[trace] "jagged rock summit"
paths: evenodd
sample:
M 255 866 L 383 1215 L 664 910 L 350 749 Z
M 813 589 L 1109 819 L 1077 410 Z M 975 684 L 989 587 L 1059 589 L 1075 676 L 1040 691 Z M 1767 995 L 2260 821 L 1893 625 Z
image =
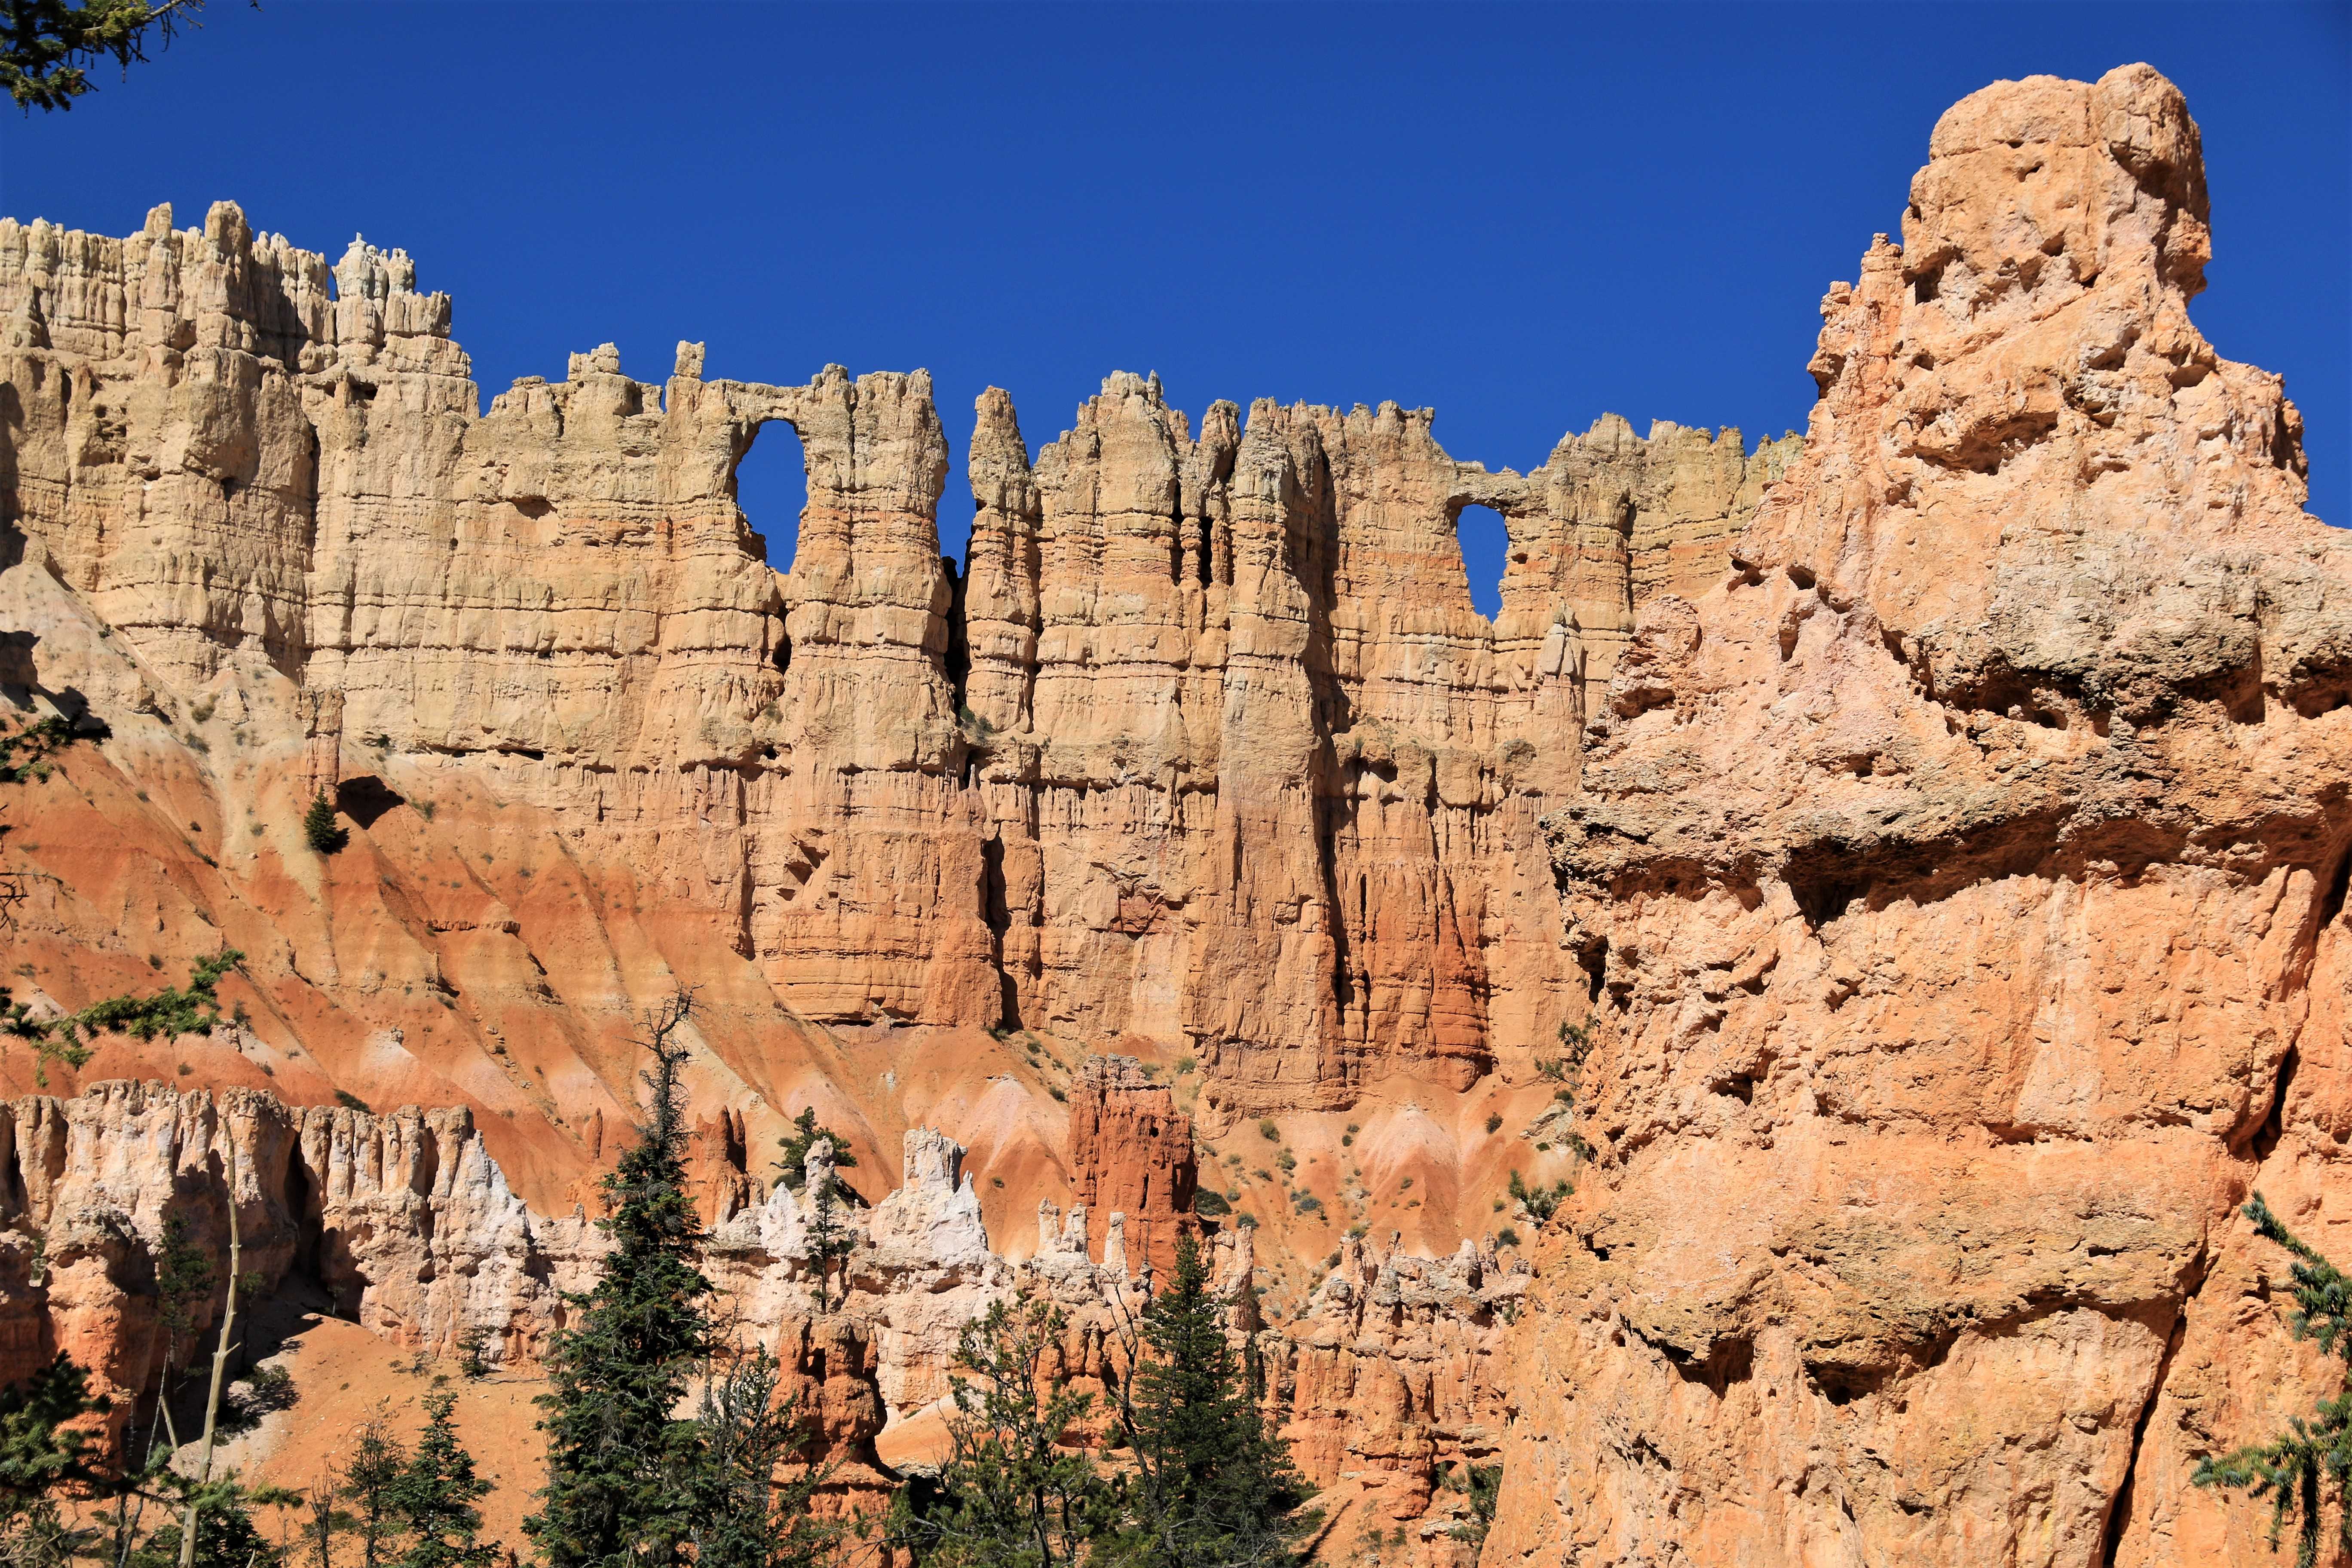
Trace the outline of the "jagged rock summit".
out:
M 706 380 L 693 344 L 661 384 L 631 380 L 608 346 L 480 405 L 443 297 L 418 295 L 408 258 L 356 244 L 334 269 L 217 205 L 203 228 L 110 238 L 0 221 L 1 676 L 16 706 L 104 721 L 7 795 L 6 864 L 25 879 L 7 984 L 46 1005 L 143 989 L 226 941 L 248 955 L 221 994 L 244 1013 L 208 1041 L 108 1042 L 79 1080 L 156 1079 L 276 1096 L 205 1100 L 124 1088 L 18 1103 L 6 1222 L 59 1260 L 49 1307 L 10 1331 L 105 1350 L 134 1329 L 146 1177 L 65 1206 L 30 1197 L 152 1128 L 204 1147 L 220 1104 L 316 1170 L 412 1169 L 425 1133 L 475 1149 L 445 1173 L 352 1181 L 351 1203 L 435 1203 L 490 1288 L 564 1228 L 633 1115 L 632 1014 L 680 984 L 699 988 L 689 1087 L 710 1131 L 698 1182 L 737 1288 L 824 1374 L 828 1428 L 860 1464 L 935 1393 L 960 1316 L 1012 1289 L 1110 1313 L 1190 1225 L 1214 1226 L 1225 1282 L 1261 1289 L 1273 1407 L 1344 1516 L 1324 1553 L 1402 1527 L 1423 1564 L 2259 1563 L 2263 1512 L 2188 1487 L 2192 1459 L 2267 1433 L 2336 1385 L 2264 1296 L 2282 1262 L 2235 1215 L 2253 1188 L 2323 1251 L 2352 1257 L 2344 1163 L 2352 961 L 2352 537 L 2306 515 L 2300 421 L 2274 376 L 2221 358 L 2187 314 L 2212 246 L 2197 128 L 2173 85 L 2139 67 L 1989 87 L 1938 121 L 1903 226 L 1825 299 L 1808 433 L 1779 444 L 1605 419 L 1524 477 L 1447 456 L 1424 409 L 1213 405 L 1196 426 L 1151 379 L 1113 374 L 1057 439 L 1033 450 L 1002 392 L 981 397 L 966 473 L 977 509 L 968 571 L 941 561 L 934 522 L 950 462 L 926 376 L 824 371 L 802 386 Z M 751 1162 L 809 1105 L 877 1198 L 847 1315 L 799 1315 L 801 1209 Z M 810 492 L 791 570 L 771 569 L 733 496 L 734 464 L 771 420 L 800 433 Z M 1453 524 L 1468 504 L 1501 511 L 1511 541 L 1499 617 L 1471 610 Z M 438 1271 L 358 1298 L 436 1335 L 452 1290 Z M 1481 1545 L 1444 1477 L 1493 1461 L 1502 1489 Z M 315 790 L 342 805 L 352 847 L 312 855 L 295 825 Z M 335 1095 L 467 1109 L 360 1120 Z M 1079 1376 L 1110 1368 L 1089 1328 L 1066 1351 Z

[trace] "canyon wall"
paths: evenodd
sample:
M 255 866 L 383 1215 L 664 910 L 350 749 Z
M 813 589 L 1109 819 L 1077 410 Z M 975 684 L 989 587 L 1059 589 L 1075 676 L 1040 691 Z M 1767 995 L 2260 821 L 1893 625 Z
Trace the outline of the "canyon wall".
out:
M 247 954 L 209 1040 L 111 1041 L 58 1086 L 160 1077 L 225 1099 L 122 1087 L 16 1106 L 6 1353 L 68 1340 L 129 1388 L 143 1331 L 133 1260 L 167 1174 L 249 1122 L 257 1236 L 341 1291 L 327 1191 L 367 1245 L 413 1248 L 425 1211 L 453 1268 L 358 1291 L 361 1321 L 425 1342 L 478 1308 L 527 1356 L 549 1289 L 593 1262 L 583 1203 L 635 1116 L 637 1010 L 690 986 L 698 1180 L 719 1272 L 826 1373 L 842 1444 L 936 1396 L 959 1323 L 1008 1290 L 1068 1302 L 1076 1376 L 1116 1362 L 1118 1317 L 1206 1190 L 1265 1223 L 1219 1232 L 1221 1269 L 1306 1467 L 1338 1506 L 1325 1555 L 1397 1550 L 1431 1565 L 2261 1563 L 2261 1510 L 2187 1486 L 2194 1458 L 2268 1433 L 2332 1387 L 2324 1357 L 2284 1338 L 2269 1285 L 2284 1266 L 2235 1212 L 2256 1188 L 2324 1250 L 2352 1257 L 2344 1182 L 2352 931 L 2352 538 L 2306 515 L 2299 418 L 2275 377 L 2221 358 L 2189 317 L 2212 246 L 2197 128 L 2171 83 L 2133 66 L 2099 80 L 1999 83 L 1941 119 L 1903 221 L 1824 301 L 1807 436 L 1772 444 L 1605 418 L 1525 477 L 1449 458 L 1426 411 L 1213 404 L 1195 424 L 1153 380 L 1114 374 L 1056 440 L 1031 448 L 1003 393 L 982 395 L 965 467 L 977 510 L 964 569 L 940 559 L 934 520 L 951 464 L 926 376 L 825 371 L 801 387 L 704 379 L 696 344 L 661 385 L 629 379 L 608 346 L 479 405 L 444 297 L 417 294 L 410 259 L 356 242 L 334 268 L 215 206 L 202 229 L 111 238 L 0 221 L 0 680 L 15 710 L 89 718 L 43 775 L 4 786 L 11 990 L 40 1010 L 145 988 L 226 942 Z M 877 1204 L 843 1312 L 808 1314 L 796 1208 L 756 1161 L 798 1107 L 816 1106 Z M 773 420 L 801 437 L 810 496 L 789 573 L 772 571 L 734 498 L 734 465 Z M 1468 505 L 1501 512 L 1510 542 L 1498 617 L 1472 611 L 1454 526 Z M 1502 1491 L 1482 1548 L 1449 1475 L 1495 1462 Z M 315 790 L 342 805 L 352 846 L 318 857 L 295 826 Z M 447 1108 L 370 1118 L 337 1098 Z M 67 1169 L 91 1199 L 38 1209 Z

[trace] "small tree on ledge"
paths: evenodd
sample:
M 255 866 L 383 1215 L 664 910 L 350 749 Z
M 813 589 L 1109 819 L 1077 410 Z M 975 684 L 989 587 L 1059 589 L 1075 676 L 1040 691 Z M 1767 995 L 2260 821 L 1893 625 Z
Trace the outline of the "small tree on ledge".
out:
M 348 845 L 348 832 L 338 825 L 335 810 L 322 788 L 316 793 L 303 818 L 302 826 L 305 841 L 315 853 L 332 856 Z

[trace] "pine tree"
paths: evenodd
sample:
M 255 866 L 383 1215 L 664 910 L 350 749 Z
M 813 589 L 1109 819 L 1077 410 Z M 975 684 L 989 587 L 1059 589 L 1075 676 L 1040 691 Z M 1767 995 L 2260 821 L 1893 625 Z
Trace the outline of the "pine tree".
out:
M 646 1018 L 642 1044 L 654 1057 L 649 1119 L 604 1187 L 614 1212 L 599 1224 L 615 1243 L 593 1291 L 565 1296 L 577 1323 L 553 1336 L 549 1351 L 551 1392 L 540 1397 L 548 1445 L 548 1476 L 540 1510 L 524 1523 L 548 1568 L 662 1568 L 686 1561 L 697 1475 L 702 1464 L 700 1426 L 673 1415 L 688 1392 L 689 1374 L 709 1352 L 709 1324 L 704 1304 L 711 1287 L 692 1263 L 701 1232 L 685 1185 L 685 1110 L 678 1078 L 687 1049 L 675 1037 L 692 1015 L 691 993 L 681 993 Z
M 823 1310 L 829 1302 L 827 1279 L 835 1267 L 847 1258 L 855 1247 L 856 1235 L 845 1217 L 837 1193 L 837 1184 L 830 1170 L 824 1170 L 810 1194 L 811 1208 L 807 1232 L 810 1253 L 817 1270 L 818 1310 Z
M 334 855 L 348 845 L 349 834 L 337 822 L 335 810 L 324 791 L 316 792 L 304 816 L 302 826 L 305 841 L 313 851 L 324 855 Z
M 1180 1232 L 1172 1276 L 1144 1309 L 1140 1329 L 1141 1353 L 1121 1397 L 1120 1426 L 1137 1465 L 1135 1527 L 1143 1557 L 1172 1568 L 1227 1568 L 1239 1564 L 1290 1564 L 1318 1516 L 1302 1510 L 1309 1493 L 1279 1438 L 1267 1432 L 1256 1404 L 1254 1378 L 1226 1336 L 1223 1307 L 1213 1293 L 1207 1263 L 1194 1237 Z
M 110 58 L 126 69 L 132 61 L 145 61 L 147 43 L 152 37 L 168 45 L 180 26 L 194 26 L 204 0 L 11 0 L 4 14 L 10 24 L 0 31 L 0 81 L 20 110 L 69 110 L 75 99 L 93 89 L 87 68 Z
M 698 1568 L 807 1568 L 829 1558 L 849 1531 L 843 1523 L 815 1519 L 810 1507 L 830 1468 L 805 1462 L 810 1435 L 796 1395 L 776 1400 L 779 1363 L 763 1347 L 706 1384 L 698 1414 L 706 1455 L 690 1541 Z
M 338 1507 L 337 1478 L 331 1472 L 322 1474 L 320 1480 L 304 1496 L 309 1517 L 302 1528 L 304 1537 L 313 1554 L 318 1568 L 333 1568 L 333 1537 L 352 1532 L 359 1524 L 358 1517 Z
M 2289 1416 L 2289 1430 L 2266 1444 L 2245 1447 L 2225 1456 L 2202 1459 L 2191 1476 L 2196 1486 L 2242 1489 L 2256 1497 L 2273 1497 L 2268 1541 L 2274 1551 L 2284 1524 L 2299 1520 L 2296 1568 L 2313 1568 L 2317 1560 L 2326 1492 L 2334 1493 L 2338 1552 L 2352 1553 L 2352 1508 L 2347 1508 L 2346 1490 L 2352 1479 L 2352 1279 L 2286 1229 L 2258 1192 L 2242 1210 L 2262 1236 L 2285 1248 L 2293 1257 L 2289 1284 L 2295 1306 L 2287 1324 L 2294 1338 L 2315 1340 L 2323 1354 L 2335 1355 L 2347 1363 L 2335 1398 L 2319 1400 L 2313 1420 Z
M 843 1138 L 817 1123 L 814 1106 L 804 1107 L 793 1122 L 793 1131 L 779 1138 L 780 1154 L 774 1168 L 781 1182 L 797 1194 L 804 1186 L 806 1157 L 819 1141 L 830 1142 L 833 1150 L 832 1162 L 835 1169 L 855 1169 L 858 1163 Z
M 105 1402 L 89 1397 L 85 1371 L 62 1352 L 19 1387 L 0 1387 L 0 1562 L 29 1568 L 64 1563 L 84 1549 L 95 1532 L 74 1527 L 58 1508 L 58 1499 L 69 1489 L 88 1484 L 96 1478 L 89 1463 L 87 1436 L 70 1425 L 80 1416 L 104 1410 Z
M 167 1405 L 174 1365 L 184 1371 L 181 1346 L 184 1338 L 190 1353 L 194 1352 L 194 1303 L 209 1300 L 215 1274 L 209 1253 L 195 1244 L 184 1209 L 175 1204 L 165 1215 L 155 1268 L 160 1323 L 164 1334 L 162 1400 Z
M 241 1501 L 199 1504 L 197 1543 L 191 1559 L 194 1568 L 278 1568 L 281 1556 L 257 1526 L 248 1509 Z M 183 1558 L 180 1547 L 182 1521 L 173 1518 L 162 1524 L 129 1559 L 130 1568 L 177 1568 Z
M 955 1362 L 971 1378 L 950 1378 L 955 1414 L 949 1418 L 952 1454 L 940 1473 L 940 1503 L 908 1531 L 928 1563 L 989 1568 L 1066 1568 L 1118 1532 L 1118 1496 L 1089 1450 L 1061 1446 L 1064 1435 L 1084 1420 L 1093 1403 L 1048 1370 L 1067 1321 L 1059 1309 L 1037 1300 L 1014 1309 L 1001 1300 L 961 1334 Z
M 363 1568 L 381 1568 L 399 1531 L 391 1503 L 392 1488 L 407 1468 L 408 1455 L 393 1431 L 386 1408 L 380 1404 L 357 1431 L 352 1456 L 336 1479 L 335 1494 L 355 1507 L 354 1526 L 361 1537 Z
M 425 1395 L 427 1423 L 406 1466 L 387 1489 L 388 1508 L 408 1538 L 408 1546 L 398 1561 L 398 1568 L 487 1568 L 496 1556 L 495 1548 L 479 1542 L 480 1513 L 473 1505 L 494 1489 L 476 1474 L 474 1459 L 457 1437 L 453 1415 L 457 1395 L 446 1390 Z

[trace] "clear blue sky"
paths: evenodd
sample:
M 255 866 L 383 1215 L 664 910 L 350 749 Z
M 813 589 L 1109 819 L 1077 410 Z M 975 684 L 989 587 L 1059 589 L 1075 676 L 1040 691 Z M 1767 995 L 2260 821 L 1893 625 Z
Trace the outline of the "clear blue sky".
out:
M 614 340 L 631 374 L 661 379 L 679 338 L 709 342 L 709 374 L 793 383 L 823 366 L 931 369 L 957 464 L 940 510 L 945 548 L 961 554 L 971 515 L 961 468 L 974 395 L 992 382 L 1011 389 L 1034 451 L 1113 368 L 1160 372 L 1172 399 L 1195 413 L 1216 397 L 1429 405 L 1454 455 L 1525 469 L 1603 411 L 1769 434 L 1804 425 L 1818 298 L 1899 215 L 1937 115 L 1990 80 L 2045 71 L 2084 79 L 2145 58 L 2180 83 L 2205 133 L 2217 251 L 2195 318 L 2223 354 L 2280 371 L 2308 422 L 2315 511 L 2352 522 L 2352 7 L 2289 5 L 1061 5 L 1045 7 L 389 4 L 214 0 L 205 27 L 61 115 L 0 118 L 0 212 L 126 235 L 163 199 L 186 226 L 216 197 L 331 258 L 356 231 L 414 255 L 423 288 L 446 289 L 487 397 L 523 373 L 562 376 L 567 352 Z M 744 503 L 783 565 L 801 494 L 796 455 L 777 426 L 745 464 Z M 1474 589 L 1491 606 L 1500 541 L 1465 527 Z

